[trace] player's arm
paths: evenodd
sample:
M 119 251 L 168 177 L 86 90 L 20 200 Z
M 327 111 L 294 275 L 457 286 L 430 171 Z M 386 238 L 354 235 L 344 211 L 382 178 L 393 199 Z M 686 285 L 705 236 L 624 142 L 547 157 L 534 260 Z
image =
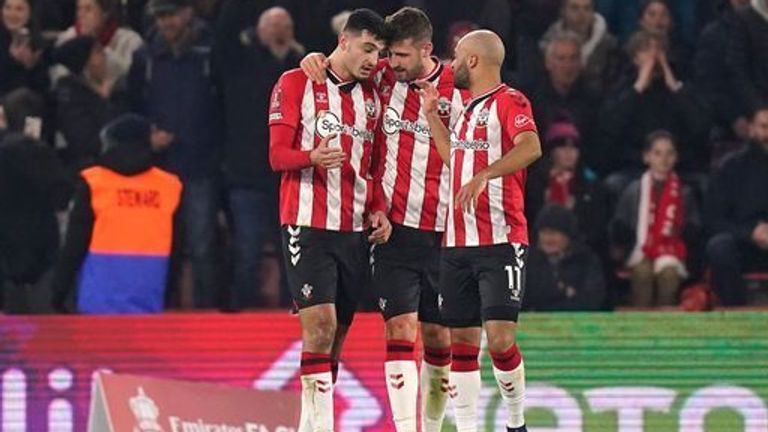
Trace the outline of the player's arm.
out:
M 512 174 L 526 168 L 531 164 L 541 157 L 542 153 L 540 141 L 538 134 L 532 131 L 525 131 L 514 137 L 513 142 L 516 145 L 499 160 L 495 162 L 476 175 L 485 176 L 487 180 L 491 180 L 500 177 Z
M 439 92 L 432 84 L 427 81 L 420 81 L 416 83 L 420 88 L 420 92 L 422 99 L 422 109 L 428 122 L 433 140 L 440 156 L 445 165 L 450 165 L 450 132 L 438 114 L 438 104 Z
M 297 78 L 296 74 L 284 74 L 274 87 L 270 103 L 269 120 L 270 137 L 269 158 L 271 167 L 275 171 L 286 171 L 299 170 L 313 165 L 328 169 L 339 168 L 343 163 L 346 157 L 342 150 L 338 148 L 328 148 L 329 140 L 335 138 L 336 134 L 330 134 L 323 139 L 316 148 L 310 151 L 295 148 L 297 128 L 301 120 L 300 115 L 300 107 L 303 95 L 301 91 L 304 81 Z

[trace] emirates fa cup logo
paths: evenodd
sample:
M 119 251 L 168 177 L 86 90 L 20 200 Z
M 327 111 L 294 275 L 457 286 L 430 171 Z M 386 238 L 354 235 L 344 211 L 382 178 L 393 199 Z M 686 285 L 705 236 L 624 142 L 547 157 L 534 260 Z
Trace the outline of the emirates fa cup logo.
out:
M 137 396 L 132 397 L 129 401 L 130 407 L 136 419 L 136 425 L 133 429 L 133 432 L 164 432 L 158 421 L 159 413 L 159 409 L 153 400 L 146 395 L 142 387 L 139 387 Z

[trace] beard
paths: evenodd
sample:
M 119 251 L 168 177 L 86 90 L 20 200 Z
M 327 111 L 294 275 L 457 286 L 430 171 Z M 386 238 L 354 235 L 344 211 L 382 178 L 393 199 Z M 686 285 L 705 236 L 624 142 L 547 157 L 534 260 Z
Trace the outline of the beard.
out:
M 406 82 L 413 81 L 419 78 L 422 74 L 424 68 L 420 65 L 416 66 L 410 70 L 403 67 L 393 68 L 394 72 L 396 73 L 396 77 L 397 81 L 402 82 Z
M 470 84 L 468 68 L 464 65 L 460 65 L 454 72 L 454 85 L 456 88 L 464 90 L 469 89 Z

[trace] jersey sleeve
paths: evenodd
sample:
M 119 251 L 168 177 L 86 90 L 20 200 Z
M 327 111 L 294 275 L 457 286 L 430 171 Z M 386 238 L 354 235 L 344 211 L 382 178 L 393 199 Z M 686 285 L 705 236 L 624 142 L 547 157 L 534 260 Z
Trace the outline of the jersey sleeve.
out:
M 268 122 L 269 126 L 280 125 L 286 125 L 297 129 L 301 119 L 301 106 L 306 82 L 306 78 L 302 72 L 294 70 L 284 73 L 275 85 L 273 89 L 270 101 L 269 114 L 269 118 Z
M 508 89 L 503 97 L 503 102 L 500 107 L 500 119 L 502 127 L 509 138 L 513 140 L 521 133 L 530 131 L 531 132 L 538 133 L 537 127 L 534 120 L 531 103 L 523 93 L 513 89 Z

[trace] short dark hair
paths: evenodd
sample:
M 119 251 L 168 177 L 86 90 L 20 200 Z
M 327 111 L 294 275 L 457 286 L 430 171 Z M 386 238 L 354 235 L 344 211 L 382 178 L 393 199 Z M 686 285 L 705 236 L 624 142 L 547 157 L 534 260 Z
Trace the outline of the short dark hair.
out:
M 667 10 L 671 12 L 671 7 L 669 1 L 665 0 L 644 0 L 640 3 L 639 14 L 641 18 L 643 15 L 648 7 L 655 3 L 660 3 L 664 5 L 667 9 Z
M 40 95 L 29 89 L 25 88 L 19 88 L 6 94 L 2 102 L 7 122 L 7 127 L 10 132 L 23 132 L 27 117 L 44 117 L 45 113 L 45 104 L 44 100 Z
M 627 54 L 631 60 L 639 52 L 647 48 L 653 40 L 656 40 L 664 51 L 667 51 L 668 41 L 666 37 L 661 33 L 644 30 L 639 30 L 632 35 L 627 42 L 625 48 Z
M 660 129 L 652 132 L 647 135 L 643 147 L 643 153 L 650 151 L 655 143 L 656 142 L 663 139 L 670 141 L 677 152 L 677 144 L 675 136 L 670 132 L 664 129 Z
M 364 31 L 368 32 L 378 39 L 385 39 L 386 34 L 384 20 L 381 16 L 372 10 L 365 8 L 361 8 L 353 11 L 348 18 L 342 32 L 362 33 Z
M 390 43 L 400 42 L 409 39 L 416 41 L 431 41 L 433 36 L 433 28 L 431 22 L 425 12 L 420 9 L 413 7 L 403 7 L 391 15 L 387 16 L 385 21 L 387 34 L 387 42 Z

